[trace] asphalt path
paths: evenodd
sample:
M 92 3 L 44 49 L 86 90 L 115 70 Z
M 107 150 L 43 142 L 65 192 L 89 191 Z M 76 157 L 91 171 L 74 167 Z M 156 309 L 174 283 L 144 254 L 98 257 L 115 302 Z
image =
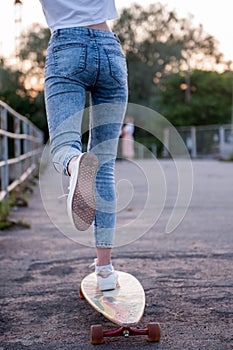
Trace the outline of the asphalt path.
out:
M 174 163 L 168 159 L 159 162 L 160 170 L 151 177 L 154 160 L 145 160 L 134 163 L 119 161 L 116 165 L 118 200 L 119 204 L 117 227 L 118 239 L 113 254 L 113 261 L 116 269 L 134 274 L 143 285 L 146 295 L 146 306 L 144 315 L 139 326 L 144 327 L 150 322 L 159 322 L 162 330 L 160 343 L 148 343 L 145 336 L 125 338 L 106 338 L 105 344 L 96 347 L 103 349 L 151 349 L 168 350 L 193 349 L 225 350 L 233 348 L 233 270 L 232 266 L 233 252 L 233 163 L 226 162 L 197 160 L 193 162 L 194 184 L 191 202 L 183 219 L 176 229 L 170 233 L 166 233 L 166 226 L 176 201 L 179 181 Z M 16 225 L 8 231 L 0 231 L 1 251 L 1 297 L 0 350 L 58 350 L 92 349 L 97 348 L 90 344 L 90 325 L 95 324 L 102 324 L 105 329 L 112 329 L 113 325 L 79 298 L 79 286 L 82 278 L 91 271 L 89 267 L 95 256 L 91 234 L 76 236 L 69 228 L 64 207 L 64 199 L 57 199 L 53 169 L 47 167 L 41 176 L 41 183 L 33 188 L 33 194 L 29 196 L 29 206 L 25 208 L 15 208 L 10 217 L 16 221 L 21 220 L 31 224 L 30 230 Z M 151 182 L 159 182 L 160 194 L 156 196 L 158 186 L 148 186 L 147 178 Z M 48 198 L 44 198 L 49 204 L 43 204 L 41 197 L 41 185 L 43 197 L 48 188 Z M 155 204 L 147 206 L 147 200 L 151 194 Z M 166 197 L 163 203 L 163 194 L 166 187 Z M 179 206 L 177 210 L 184 211 L 185 207 Z M 166 178 L 166 186 L 163 184 L 162 178 Z

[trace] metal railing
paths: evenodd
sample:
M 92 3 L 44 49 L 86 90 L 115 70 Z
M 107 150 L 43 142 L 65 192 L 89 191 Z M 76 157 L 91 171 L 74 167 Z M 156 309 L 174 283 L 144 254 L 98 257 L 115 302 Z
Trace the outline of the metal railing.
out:
M 233 156 L 233 129 L 231 123 L 226 125 L 217 125 L 195 126 L 191 126 L 177 127 L 176 129 L 183 140 L 192 158 L 227 158 Z M 172 148 L 176 146 L 174 144 L 176 141 L 176 135 L 174 135 L 172 128 L 165 128 L 164 131 L 164 144 L 167 148 L 164 148 L 164 156 L 168 156 L 168 147 Z
M 0 192 L 0 202 L 7 198 L 8 194 L 32 175 L 36 171 L 38 170 L 40 156 L 42 151 L 43 141 L 43 132 L 40 130 L 31 122 L 25 117 L 15 111 L 4 102 L 0 101 L 0 179 L 1 183 Z

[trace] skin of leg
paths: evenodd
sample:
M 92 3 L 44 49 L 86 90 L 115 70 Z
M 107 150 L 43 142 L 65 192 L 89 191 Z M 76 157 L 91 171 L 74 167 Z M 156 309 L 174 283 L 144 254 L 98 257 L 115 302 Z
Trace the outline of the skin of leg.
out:
M 111 256 L 112 248 L 101 248 L 97 247 L 96 250 L 97 257 L 97 261 L 96 265 L 99 266 L 109 265 L 111 262 Z
M 68 165 L 68 171 L 69 175 L 71 175 L 72 169 L 71 170 L 72 166 L 72 164 L 76 159 L 77 161 L 78 157 L 73 157 L 70 161 Z

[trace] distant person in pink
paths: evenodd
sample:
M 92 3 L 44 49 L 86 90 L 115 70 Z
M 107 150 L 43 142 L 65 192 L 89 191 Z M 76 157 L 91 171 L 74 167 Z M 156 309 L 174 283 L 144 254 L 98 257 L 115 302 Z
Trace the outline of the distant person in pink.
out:
M 128 117 L 125 119 L 125 123 L 122 129 L 121 137 L 122 139 L 122 157 L 128 159 L 133 159 L 135 155 L 134 148 L 134 120 L 132 117 Z

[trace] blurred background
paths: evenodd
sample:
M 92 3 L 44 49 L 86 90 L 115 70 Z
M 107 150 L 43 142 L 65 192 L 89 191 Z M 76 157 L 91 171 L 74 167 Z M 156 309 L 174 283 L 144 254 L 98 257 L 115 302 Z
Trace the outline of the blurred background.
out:
M 223 158 L 232 159 L 233 149 L 233 67 L 230 1 L 226 0 L 219 2 L 174 0 L 157 2 L 144 0 L 143 2 L 125 1 L 115 1 L 120 17 L 112 23 L 112 30 L 117 33 L 122 43 L 127 59 L 129 75 L 129 102 L 149 107 L 161 114 L 176 127 L 193 157 Z M 44 142 L 48 140 L 48 135 L 43 92 L 43 75 L 47 45 L 50 37 L 50 32 L 46 25 L 39 0 L 2 0 L 0 15 L 0 100 L 4 101 L 19 113 L 25 116 L 44 132 Z M 134 115 L 135 122 L 134 139 L 152 150 L 156 150 L 156 156 L 169 156 L 163 149 L 161 142 L 148 132 L 148 127 L 140 116 Z M 172 131 L 166 130 L 163 142 L 172 144 Z

